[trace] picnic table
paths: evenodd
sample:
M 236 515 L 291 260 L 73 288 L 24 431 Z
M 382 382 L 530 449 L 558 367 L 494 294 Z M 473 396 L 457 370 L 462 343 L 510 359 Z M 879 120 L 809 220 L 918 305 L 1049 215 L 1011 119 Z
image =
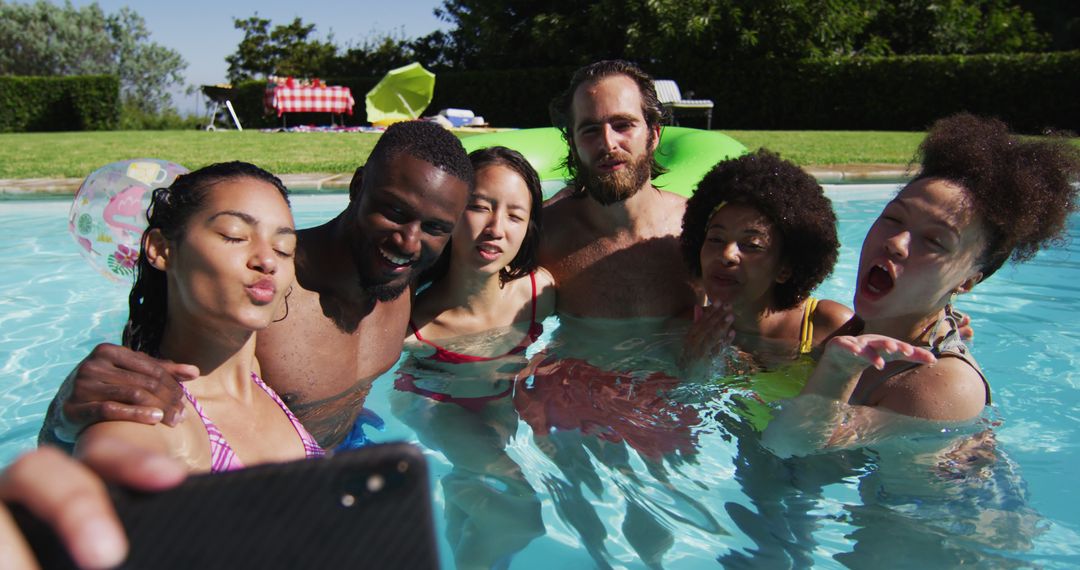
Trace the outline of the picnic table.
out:
M 334 115 L 348 114 L 352 116 L 354 103 L 351 91 L 348 87 L 338 86 L 315 87 L 311 86 L 287 86 L 271 84 L 267 86 L 264 98 L 264 107 L 268 112 L 273 111 L 284 121 L 284 114 L 292 112 L 319 113 L 330 113 L 332 125 L 334 122 Z

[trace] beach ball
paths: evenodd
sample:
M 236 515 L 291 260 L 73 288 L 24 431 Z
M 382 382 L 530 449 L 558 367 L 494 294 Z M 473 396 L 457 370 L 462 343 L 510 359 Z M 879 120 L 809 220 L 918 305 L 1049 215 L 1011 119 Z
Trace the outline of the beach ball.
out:
M 83 181 L 75 196 L 70 210 L 68 228 L 84 256 L 95 269 L 114 282 L 130 284 L 139 253 L 141 236 L 147 225 L 146 212 L 154 189 L 169 186 L 177 176 L 189 172 L 186 168 L 168 161 L 156 159 L 134 159 L 111 163 L 96 170 Z

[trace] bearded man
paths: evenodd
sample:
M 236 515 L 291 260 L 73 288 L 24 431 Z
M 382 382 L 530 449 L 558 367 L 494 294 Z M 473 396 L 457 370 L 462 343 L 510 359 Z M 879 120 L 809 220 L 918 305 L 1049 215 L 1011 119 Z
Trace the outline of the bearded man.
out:
M 680 254 L 678 239 L 686 198 L 655 187 L 650 180 L 664 171 L 652 158 L 659 142 L 663 112 L 650 76 L 626 61 L 612 60 L 593 63 L 576 71 L 567 90 L 552 103 L 552 115 L 557 127 L 562 130 L 569 147 L 568 166 L 574 183 L 545 207 L 545 233 L 540 252 L 540 263 L 552 272 L 558 285 L 557 312 L 580 317 L 622 318 L 679 316 L 689 314 L 697 298 Z

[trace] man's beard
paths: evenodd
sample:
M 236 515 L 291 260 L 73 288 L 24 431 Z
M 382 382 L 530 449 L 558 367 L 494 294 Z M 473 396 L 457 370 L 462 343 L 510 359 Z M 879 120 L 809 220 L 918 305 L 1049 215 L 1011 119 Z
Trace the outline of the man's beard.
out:
M 379 302 L 388 302 L 396 299 L 404 293 L 408 286 L 408 282 L 402 283 L 387 283 L 371 285 L 362 284 L 365 292 Z
M 405 292 L 412 277 L 418 274 L 421 268 L 415 264 L 409 271 L 409 278 L 399 281 L 395 280 L 390 282 L 378 282 L 378 278 L 365 272 L 367 257 L 380 255 L 373 245 L 369 252 L 353 251 L 353 262 L 358 272 L 358 285 L 368 296 L 379 302 L 388 302 L 396 299 Z
M 577 179 L 578 186 L 583 187 L 592 198 L 602 205 L 606 206 L 626 200 L 634 195 L 651 179 L 652 169 L 652 157 L 650 153 L 644 153 L 638 158 L 626 163 L 623 169 L 607 173 L 597 173 L 584 167 L 579 164 Z

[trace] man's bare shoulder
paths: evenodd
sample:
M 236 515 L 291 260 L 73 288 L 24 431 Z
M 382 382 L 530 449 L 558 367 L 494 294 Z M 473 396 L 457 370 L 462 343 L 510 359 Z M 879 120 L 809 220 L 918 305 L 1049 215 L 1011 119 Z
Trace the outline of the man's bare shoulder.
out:
M 685 209 L 686 202 L 688 201 L 688 198 L 680 194 L 657 187 L 661 196 L 662 196 L 666 203 L 671 204 L 673 207 L 677 207 Z
M 590 232 L 584 219 L 583 209 L 578 198 L 567 197 L 555 202 L 546 202 L 543 210 L 544 222 L 544 229 L 541 247 L 541 258 L 551 260 L 551 256 L 560 257 L 565 254 L 567 249 L 574 249 L 579 242 L 592 240 L 588 236 Z
M 570 187 L 566 187 L 551 198 L 544 202 L 543 211 L 546 223 L 549 220 L 560 220 L 566 218 L 577 218 L 581 209 L 578 203 L 580 199 L 572 196 Z
M 663 218 L 674 234 L 681 234 L 682 220 L 686 207 L 688 201 L 686 197 L 666 190 L 660 190 L 661 199 L 660 206 L 657 210 L 657 214 Z

